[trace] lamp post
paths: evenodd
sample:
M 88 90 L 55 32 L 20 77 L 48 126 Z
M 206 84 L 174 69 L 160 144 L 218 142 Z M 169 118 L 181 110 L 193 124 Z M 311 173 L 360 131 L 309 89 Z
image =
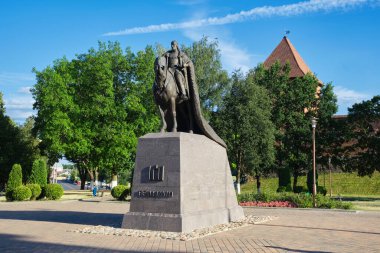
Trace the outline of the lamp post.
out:
M 317 118 L 313 117 L 311 119 L 312 129 L 312 133 L 313 151 L 313 207 L 316 208 L 316 195 L 317 191 L 316 186 L 316 163 L 315 152 L 316 154 L 315 147 L 315 131 L 317 123 Z

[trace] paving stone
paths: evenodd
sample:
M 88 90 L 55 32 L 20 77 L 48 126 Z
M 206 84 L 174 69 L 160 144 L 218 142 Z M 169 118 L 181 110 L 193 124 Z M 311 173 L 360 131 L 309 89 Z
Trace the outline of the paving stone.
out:
M 67 231 L 98 225 L 105 226 L 110 225 L 119 226 L 124 214 L 129 208 L 128 203 L 108 200 L 95 202 L 75 201 L 45 201 L 0 203 L 0 252 L 93 252 L 183 252 L 380 252 L 380 212 L 372 212 L 338 211 L 306 209 L 252 208 L 244 208 L 245 214 L 255 216 L 275 216 L 279 218 L 265 223 L 247 226 L 197 239 L 184 242 L 157 238 L 141 238 L 111 235 L 89 234 L 80 234 Z

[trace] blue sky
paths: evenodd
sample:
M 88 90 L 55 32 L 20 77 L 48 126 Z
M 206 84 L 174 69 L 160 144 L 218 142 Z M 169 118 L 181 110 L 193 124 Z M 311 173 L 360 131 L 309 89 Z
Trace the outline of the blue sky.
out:
M 281 40 L 286 30 L 291 30 L 289 38 L 310 68 L 324 82 L 332 82 L 338 97 L 339 109 L 338 114 L 346 114 L 348 106 L 380 94 L 379 66 L 380 50 L 380 0 L 318 0 L 304 1 L 298 0 L 212 1 L 190 0 L 146 1 L 98 0 L 11 1 L 1 0 L 0 5 L 0 90 L 3 94 L 8 115 L 18 123 L 22 123 L 26 117 L 32 115 L 33 100 L 29 90 L 35 83 L 35 77 L 31 71 L 34 66 L 40 71 L 56 59 L 65 56 L 70 59 L 92 47 L 96 47 L 98 41 L 119 41 L 124 48 L 129 46 L 134 51 L 142 50 L 146 45 L 162 44 L 169 49 L 171 39 L 176 39 L 179 43 L 188 45 L 204 36 L 218 40 L 224 68 L 231 72 L 235 69 L 240 68 L 245 71 L 264 61 Z

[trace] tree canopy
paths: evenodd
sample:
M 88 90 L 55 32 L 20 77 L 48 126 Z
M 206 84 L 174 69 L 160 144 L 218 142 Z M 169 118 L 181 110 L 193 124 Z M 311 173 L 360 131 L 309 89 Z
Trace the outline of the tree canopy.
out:
M 0 189 L 4 188 L 6 182 L 7 182 L 9 174 L 13 165 L 17 163 L 21 165 L 24 177 L 23 176 L 24 182 L 28 179 L 32 166 L 33 160 L 38 158 L 40 155 L 40 151 L 38 147 L 39 141 L 31 134 L 32 126 L 34 122 L 32 118 L 28 118 L 24 124 L 20 126 L 16 125 L 6 113 L 6 111 L 2 97 L 2 93 L 0 92 L 0 168 Z
M 350 129 L 350 133 L 347 137 L 348 145 L 346 149 L 348 161 L 346 166 L 348 170 L 357 171 L 360 176 L 371 175 L 376 171 L 380 171 L 380 96 L 376 95 L 372 99 L 355 104 L 349 109 L 348 122 Z
M 148 132 L 155 131 L 159 124 L 159 119 L 152 99 L 145 99 L 150 96 L 154 75 L 151 70 L 155 57 L 155 51 L 150 46 L 134 55 L 129 49 L 123 51 L 118 43 L 107 43 L 99 43 L 98 49 L 91 49 L 86 53 L 78 55 L 75 59 L 69 61 L 65 58 L 55 60 L 53 67 L 48 67 L 41 71 L 34 70 L 37 77 L 37 83 L 32 91 L 35 101 L 34 108 L 38 110 L 35 128 L 45 147 L 51 164 L 63 156 L 77 164 L 83 182 L 86 173 L 93 177 L 96 170 L 105 169 L 111 173 L 116 174 L 123 170 L 132 169 L 138 137 Z
M 270 119 L 270 102 L 269 97 L 265 88 L 258 86 L 252 76 L 244 76 L 240 73 L 235 73 L 232 78 L 232 86 L 231 90 L 226 96 L 221 106 L 214 117 L 214 124 L 219 132 L 226 142 L 228 149 L 229 158 L 230 162 L 236 164 L 237 174 L 237 182 L 240 183 L 240 173 L 245 172 L 257 176 L 265 174 L 273 162 L 274 158 L 274 126 Z

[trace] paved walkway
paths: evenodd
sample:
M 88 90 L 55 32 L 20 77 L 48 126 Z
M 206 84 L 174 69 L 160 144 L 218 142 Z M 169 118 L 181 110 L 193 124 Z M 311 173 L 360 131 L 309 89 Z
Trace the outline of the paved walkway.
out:
M 0 252 L 146 252 L 364 252 L 380 252 L 380 212 L 352 212 L 317 210 L 245 208 L 246 214 L 279 216 L 277 220 L 257 225 L 253 225 L 186 242 L 161 239 L 152 239 L 121 236 L 82 234 L 73 233 L 68 231 L 91 225 L 120 226 L 123 215 L 129 208 L 129 203 L 105 201 L 96 202 L 74 201 L 48 201 L 36 202 L 26 202 L 0 203 Z

